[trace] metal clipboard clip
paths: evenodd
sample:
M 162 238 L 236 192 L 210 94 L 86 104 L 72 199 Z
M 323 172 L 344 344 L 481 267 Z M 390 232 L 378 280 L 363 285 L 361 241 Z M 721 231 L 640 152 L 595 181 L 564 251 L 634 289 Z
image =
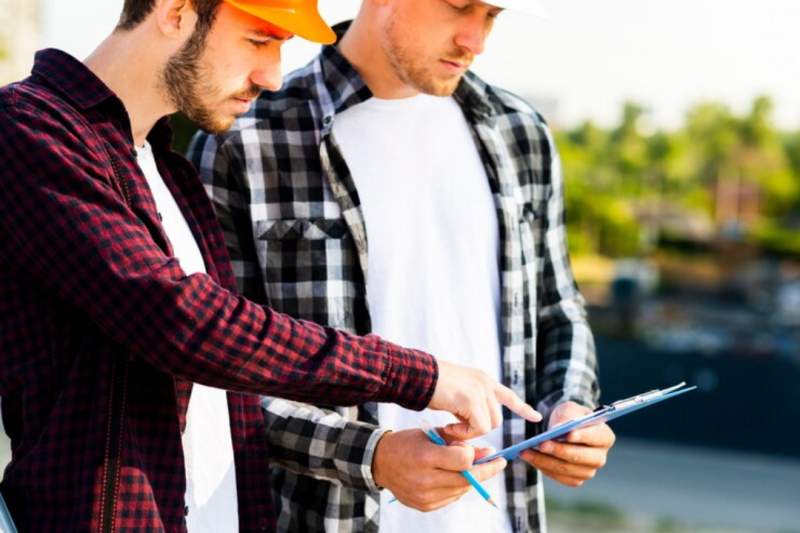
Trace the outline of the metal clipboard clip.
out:
M 657 389 L 625 399 L 614 402 L 611 405 L 602 407 L 596 411 L 604 409 L 616 410 L 627 409 L 636 405 L 649 403 L 669 395 L 685 386 L 686 382 L 681 382 L 680 384 L 661 390 Z M 687 392 L 697 387 L 691 387 L 690 389 L 686 389 Z

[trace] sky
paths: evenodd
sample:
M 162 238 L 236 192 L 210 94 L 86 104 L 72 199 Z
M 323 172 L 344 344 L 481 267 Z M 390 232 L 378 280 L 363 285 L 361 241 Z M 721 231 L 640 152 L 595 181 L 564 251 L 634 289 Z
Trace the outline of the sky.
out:
M 783 129 L 800 130 L 800 66 L 794 58 L 800 48 L 800 2 L 791 0 L 541 0 L 550 15 L 548 21 L 507 11 L 501 14 L 488 41 L 485 53 L 476 60 L 473 70 L 489 82 L 538 102 L 550 122 L 569 127 L 590 119 L 604 127 L 618 123 L 623 101 L 633 101 L 648 108 L 654 126 L 671 129 L 679 127 L 689 106 L 708 100 L 728 104 L 735 113 L 746 113 L 755 97 L 769 95 L 775 103 L 774 120 Z M 121 9 L 122 0 L 44 0 L 42 47 L 59 47 L 82 59 L 112 30 Z M 284 68 L 285 73 L 305 64 L 318 50 L 317 46 L 297 38 L 284 46 Z M 331 23 L 351 18 L 357 11 L 360 0 L 319 0 L 320 12 Z

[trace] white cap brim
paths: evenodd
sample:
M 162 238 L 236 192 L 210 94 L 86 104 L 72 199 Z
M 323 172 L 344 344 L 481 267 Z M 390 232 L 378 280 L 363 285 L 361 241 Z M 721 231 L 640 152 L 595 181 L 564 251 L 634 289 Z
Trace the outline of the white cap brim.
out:
M 541 18 L 548 19 L 549 17 L 548 13 L 538 0 L 485 0 L 486 3 L 500 8 L 524 13 Z

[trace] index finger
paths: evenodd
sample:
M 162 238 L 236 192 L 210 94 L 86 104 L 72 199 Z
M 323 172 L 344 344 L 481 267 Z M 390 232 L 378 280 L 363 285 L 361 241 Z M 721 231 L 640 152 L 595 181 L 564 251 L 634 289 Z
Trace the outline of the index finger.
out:
M 540 422 L 543 416 L 531 406 L 526 403 L 511 389 L 498 383 L 494 387 L 494 391 L 497 401 L 508 408 L 513 412 L 525 419 L 532 422 Z
M 428 449 L 430 464 L 435 468 L 441 470 L 460 472 L 469 468 L 474 460 L 474 447 L 467 443 L 459 441 L 455 441 L 446 446 L 442 446 L 436 445 L 436 449 Z
M 491 461 L 473 467 L 469 470 L 478 481 L 484 481 L 493 477 L 505 469 L 508 463 L 504 458 L 500 457 Z

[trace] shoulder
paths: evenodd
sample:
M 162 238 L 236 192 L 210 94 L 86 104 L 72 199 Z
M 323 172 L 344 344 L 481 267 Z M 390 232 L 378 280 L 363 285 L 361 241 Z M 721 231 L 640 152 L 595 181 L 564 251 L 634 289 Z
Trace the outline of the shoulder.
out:
M 473 106 L 482 107 L 487 110 L 501 135 L 514 154 L 519 156 L 518 161 L 522 164 L 532 164 L 528 156 L 544 157 L 543 165 L 549 165 L 549 161 L 557 152 L 551 131 L 545 119 L 532 103 L 509 91 L 486 83 L 474 73 L 468 72 L 463 81 L 463 85 L 460 89 L 464 99 L 473 101 Z
M 92 127 L 84 113 L 65 97 L 47 86 L 39 83 L 32 77 L 0 88 L 0 122 L 4 125 L 0 130 L 0 134 L 11 140 L 28 139 L 43 147 L 53 144 L 57 140 L 61 143 L 73 144 L 74 148 L 89 152 L 88 139 L 95 137 Z
M 63 117 L 78 114 L 76 109 L 55 92 L 35 82 L 32 77 L 25 79 L 0 88 L 0 108 L 4 114 L 24 116 L 29 115 L 41 115 L 43 119 L 49 119 L 56 120 Z
M 495 116 L 505 116 L 514 117 L 530 125 L 548 127 L 545 119 L 532 103 L 508 90 L 489 84 L 473 73 L 469 71 L 464 79 L 464 84 L 468 92 L 490 108 Z
M 500 132 L 506 139 L 508 143 L 517 146 L 522 152 L 551 153 L 556 150 L 551 131 L 545 118 L 532 103 L 510 91 L 488 84 L 472 72 L 468 72 L 463 81 L 462 91 L 466 99 L 470 99 L 488 109 Z

